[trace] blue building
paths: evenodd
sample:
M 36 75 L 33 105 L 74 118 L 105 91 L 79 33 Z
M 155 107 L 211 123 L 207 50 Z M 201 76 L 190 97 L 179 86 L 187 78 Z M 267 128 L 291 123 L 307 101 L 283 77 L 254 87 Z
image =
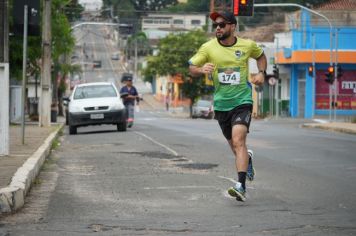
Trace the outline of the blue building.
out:
M 356 116 L 356 1 L 352 0 L 340 0 L 338 1 L 331 1 L 314 10 L 326 17 L 325 18 L 305 10 L 298 11 L 296 23 L 291 28 L 291 38 L 292 42 L 289 47 L 279 48 L 275 57 L 275 61 L 283 71 L 288 71 L 290 80 L 289 83 L 290 99 L 289 104 L 289 116 L 294 117 L 312 118 L 315 116 L 329 116 L 334 108 L 336 115 L 352 116 Z M 325 81 L 330 66 L 333 71 L 331 77 L 336 80 L 331 84 Z

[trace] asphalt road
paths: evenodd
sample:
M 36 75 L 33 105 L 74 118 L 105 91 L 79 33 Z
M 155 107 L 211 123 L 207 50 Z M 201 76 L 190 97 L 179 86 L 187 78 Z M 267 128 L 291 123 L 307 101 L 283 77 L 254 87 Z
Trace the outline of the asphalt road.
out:
M 139 112 L 134 127 L 126 132 L 116 132 L 115 126 L 82 127 L 78 129 L 78 135 L 69 136 L 67 129 L 61 139 L 61 146 L 55 150 L 45 166 L 23 209 L 14 215 L 1 219 L 0 235 L 86 235 L 90 233 L 94 235 L 356 235 L 356 205 L 355 168 L 356 136 L 309 129 L 299 128 L 301 121 L 295 120 L 261 121 L 253 121 L 251 132 L 248 139 L 249 147 L 255 151 L 256 180 L 248 185 L 248 200 L 244 203 L 238 202 L 226 195 L 226 190 L 236 179 L 233 157 L 215 121 L 211 120 L 202 120 L 176 119 L 148 111 Z
M 28 197 L 24 208 L 15 214 L 0 218 L 0 236 L 19 235 L 34 236 L 59 235 L 217 235 L 356 235 L 356 136 L 312 129 L 300 128 L 301 120 L 284 119 L 267 121 L 253 120 L 247 144 L 255 153 L 256 180 L 248 185 L 248 200 L 244 203 L 238 202 L 227 195 L 226 191 L 236 180 L 234 158 L 215 120 L 204 120 L 174 119 L 165 114 L 144 110 L 137 114 L 134 127 L 125 132 L 117 132 L 115 126 L 79 127 L 77 135 L 69 136 L 67 128 L 61 138 L 61 144 L 47 160 Z M 122 62 L 110 60 L 110 53 L 115 50 L 109 40 L 104 38 L 105 30 L 97 27 L 85 27 L 75 35 L 85 46 L 86 57 L 82 50 L 78 52 L 80 60 L 101 59 L 102 69 L 85 68 L 83 75 L 86 82 L 113 80 L 117 85 L 121 74 L 125 69 Z

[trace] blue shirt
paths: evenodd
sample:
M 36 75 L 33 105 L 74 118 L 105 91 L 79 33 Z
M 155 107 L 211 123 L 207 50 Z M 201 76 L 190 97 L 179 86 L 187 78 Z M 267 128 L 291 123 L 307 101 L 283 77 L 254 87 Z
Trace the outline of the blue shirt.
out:
M 125 86 L 120 89 L 120 94 L 124 94 L 127 93 L 128 95 L 137 96 L 138 96 L 138 93 L 135 87 L 133 86 L 129 88 L 130 87 Z M 123 102 L 125 106 L 128 105 L 135 105 L 135 98 L 131 98 L 123 97 Z

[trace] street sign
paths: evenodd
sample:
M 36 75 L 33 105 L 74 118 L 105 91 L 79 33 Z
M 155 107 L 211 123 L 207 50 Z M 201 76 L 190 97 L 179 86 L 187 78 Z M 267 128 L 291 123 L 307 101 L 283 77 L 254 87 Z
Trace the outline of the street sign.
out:
M 268 81 L 269 85 L 274 86 L 276 83 L 277 82 L 276 78 L 272 77 L 270 77 Z

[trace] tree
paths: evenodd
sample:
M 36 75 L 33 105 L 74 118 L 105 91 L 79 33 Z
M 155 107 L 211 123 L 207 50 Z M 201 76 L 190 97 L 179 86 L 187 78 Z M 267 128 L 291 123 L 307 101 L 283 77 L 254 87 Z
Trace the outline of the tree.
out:
M 176 0 L 160 0 L 156 1 L 138 0 L 131 0 L 136 10 L 143 11 L 158 11 L 169 6 L 177 4 L 178 1 Z
M 143 72 L 144 80 L 149 81 L 153 79 L 157 75 L 176 75 L 178 74 L 182 76 L 184 82 L 182 86 L 182 91 L 184 95 L 191 100 L 191 107 L 197 98 L 206 92 L 203 78 L 195 78 L 193 79 L 188 76 L 188 61 L 189 59 L 207 39 L 206 33 L 200 30 L 197 30 L 186 33 L 171 34 L 160 40 L 158 47 L 159 52 L 157 56 L 153 56 L 149 57 L 146 69 Z
M 68 72 L 61 69 L 71 66 L 65 61 L 66 55 L 70 54 L 74 48 L 75 44 L 75 39 L 72 34 L 71 26 L 68 20 L 65 9 L 69 2 L 65 0 L 52 0 L 51 10 L 52 12 L 52 19 L 51 23 L 52 35 L 52 51 L 53 71 L 52 75 L 53 91 L 53 101 L 54 105 L 58 104 L 57 110 L 61 109 L 60 103 L 62 94 L 58 87 L 63 82 L 60 82 L 65 78 Z
M 71 4 L 66 0 L 52 0 L 52 25 L 52 58 L 55 63 L 58 62 L 59 58 L 61 55 L 70 53 L 73 49 L 75 44 L 75 40 L 71 33 L 71 27 L 67 18 L 65 11 L 67 4 Z M 10 41 L 10 49 L 11 77 L 21 80 L 22 63 L 23 45 L 23 37 L 14 36 Z M 41 52 L 41 36 L 29 36 L 28 39 L 28 61 L 27 65 L 29 74 L 40 74 L 40 61 L 42 53 Z
M 211 10 L 209 9 L 210 5 L 210 1 L 206 0 L 189 0 L 185 3 L 181 3 L 173 6 L 168 7 L 168 10 L 172 12 L 202 12 L 207 13 Z
M 138 57 L 139 56 L 145 56 L 149 53 L 150 49 L 150 47 L 148 39 L 145 33 L 143 32 L 139 32 L 133 35 L 128 38 L 127 47 L 126 46 L 127 51 L 126 55 L 130 58 L 132 56 L 134 56 L 136 46 L 137 48 Z
M 135 27 L 133 29 L 136 33 L 140 27 L 140 20 L 142 16 L 149 12 L 159 11 L 169 6 L 177 4 L 177 0 L 159 0 L 155 1 L 139 0 L 103 0 L 103 8 L 113 7 L 114 16 L 115 15 L 119 17 L 119 23 L 131 24 Z
M 81 19 L 81 14 L 84 10 L 84 7 L 81 5 L 75 0 L 71 1 L 70 2 L 65 8 L 65 14 L 70 22 L 73 22 L 78 20 Z

